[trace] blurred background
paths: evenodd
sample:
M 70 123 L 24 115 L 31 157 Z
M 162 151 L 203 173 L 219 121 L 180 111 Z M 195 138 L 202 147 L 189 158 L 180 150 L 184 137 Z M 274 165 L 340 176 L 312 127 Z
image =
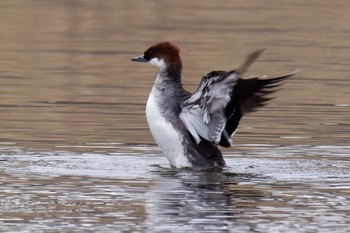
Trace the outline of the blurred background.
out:
M 195 90 L 202 75 L 210 71 L 234 69 L 244 60 L 246 55 L 255 49 L 266 48 L 264 54 L 247 75 L 266 75 L 270 77 L 285 74 L 303 67 L 303 72 L 285 85 L 281 91 L 275 94 L 276 99 L 267 107 L 246 117 L 234 139 L 237 144 L 253 143 L 327 145 L 349 145 L 349 118 L 350 32 L 348 11 L 350 4 L 345 1 L 276 1 L 272 0 L 256 1 L 149 1 L 127 0 L 123 1 L 67 0 L 58 1 L 15 0 L 0 2 L 0 94 L 1 98 L 0 113 L 0 141 L 32 148 L 53 149 L 66 146 L 70 150 L 82 150 L 81 145 L 88 143 L 123 143 L 154 144 L 145 120 L 144 107 L 158 70 L 154 67 L 130 62 L 130 57 L 142 54 L 150 45 L 166 40 L 174 42 L 181 48 L 184 65 L 183 81 L 185 88 L 191 91 Z

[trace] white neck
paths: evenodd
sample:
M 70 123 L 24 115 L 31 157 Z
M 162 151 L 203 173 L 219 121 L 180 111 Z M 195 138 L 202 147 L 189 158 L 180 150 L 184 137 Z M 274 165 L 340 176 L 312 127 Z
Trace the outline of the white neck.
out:
M 159 68 L 161 72 L 166 70 L 167 66 L 163 59 L 156 58 L 152 58 L 148 63 L 155 66 Z

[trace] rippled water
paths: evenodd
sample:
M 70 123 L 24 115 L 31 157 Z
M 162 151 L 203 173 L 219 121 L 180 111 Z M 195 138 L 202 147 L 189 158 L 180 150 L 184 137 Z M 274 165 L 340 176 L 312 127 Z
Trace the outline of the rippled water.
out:
M 227 156 L 228 167 L 219 171 L 198 171 L 170 169 L 165 158 L 156 153 L 145 153 L 145 148 L 141 146 L 119 146 L 121 150 L 130 150 L 129 154 L 122 155 L 85 153 L 77 154 L 70 152 L 32 152 L 2 148 L 0 200 L 2 211 L 0 229 L 4 231 L 45 231 L 54 229 L 58 231 L 99 232 L 113 231 L 152 232 L 277 232 L 281 231 L 296 232 L 328 232 L 333 230 L 346 233 L 349 229 L 350 200 L 349 171 L 350 162 L 346 159 L 342 160 L 333 158 L 334 153 L 347 156 L 350 147 L 325 147 L 313 146 L 272 147 L 268 145 L 262 145 L 245 156 L 232 154 Z M 310 156 L 297 158 L 300 151 Z
M 249 232 L 349 232 L 350 218 L 350 159 L 350 87 L 350 51 L 349 4 L 345 1 L 229 1 L 96 1 L 54 1 L 14 0 L 0 3 L 0 151 L 0 232 Z M 284 86 L 270 105 L 260 111 L 245 117 L 234 139 L 235 146 L 224 150 L 228 166 L 224 170 L 201 172 L 171 169 L 150 136 L 144 116 L 144 106 L 157 71 L 154 67 L 130 62 L 130 57 L 138 55 L 151 45 L 164 40 L 171 40 L 182 48 L 185 87 L 193 91 L 204 73 L 217 69 L 231 69 L 237 67 L 248 53 L 259 48 L 268 49 L 247 75 L 281 75 L 302 67 L 304 71 Z

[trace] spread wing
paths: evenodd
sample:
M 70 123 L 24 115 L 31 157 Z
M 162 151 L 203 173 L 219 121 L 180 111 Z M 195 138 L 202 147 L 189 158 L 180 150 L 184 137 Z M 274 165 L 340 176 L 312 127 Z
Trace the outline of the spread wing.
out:
M 241 74 L 245 72 L 255 60 L 259 57 L 263 50 L 257 50 L 250 54 L 237 71 L 226 72 L 224 71 L 215 71 L 211 72 L 202 78 L 200 85 L 195 93 L 182 103 L 182 111 L 180 114 L 180 118 L 195 140 L 198 145 L 202 138 L 220 145 L 227 146 L 231 145 L 231 137 L 233 133 L 237 128 L 241 117 L 241 113 L 239 107 L 232 102 L 232 92 Z
M 180 114 L 180 118 L 198 145 L 202 138 L 225 147 L 231 146 L 231 138 L 237 129 L 242 116 L 247 113 L 257 110 L 257 108 L 265 105 L 267 101 L 271 99 L 268 95 L 275 91 L 278 86 L 285 80 L 299 72 L 295 72 L 288 75 L 275 78 L 265 79 L 257 77 L 246 79 L 239 78 L 259 56 L 263 50 L 257 50 L 248 56 L 240 68 L 235 71 L 226 72 L 224 71 L 214 71 L 209 73 L 203 77 L 199 86 L 195 93 L 181 103 L 182 111 Z
M 286 80 L 292 76 L 298 73 L 298 71 L 284 76 L 268 79 L 264 79 L 256 77 L 247 79 L 238 79 L 234 88 L 231 97 L 231 101 L 227 105 L 225 109 L 225 113 L 227 120 L 219 145 L 226 147 L 231 146 L 231 138 L 238 128 L 241 117 L 246 114 L 257 110 L 261 107 L 266 105 L 268 101 L 272 99 L 269 95 L 274 92 L 278 90 L 278 86 L 280 86 Z
M 279 86 L 286 80 L 292 76 L 298 73 L 298 71 L 286 75 L 274 78 L 264 79 L 258 77 L 254 77 L 247 79 L 239 79 L 236 86 L 231 99 L 235 99 L 239 104 L 242 111 L 242 114 L 246 114 L 255 111 L 260 107 L 266 105 L 268 101 L 273 99 L 268 95 L 278 90 L 278 86 Z
M 220 142 L 221 136 L 226 124 L 227 118 L 224 110 L 228 103 L 230 102 L 233 88 L 236 84 L 240 76 L 240 73 L 235 71 L 228 72 L 222 71 L 213 71 L 203 77 L 197 91 L 182 103 L 182 111 L 180 114 L 180 118 L 198 144 L 202 138 L 217 144 Z

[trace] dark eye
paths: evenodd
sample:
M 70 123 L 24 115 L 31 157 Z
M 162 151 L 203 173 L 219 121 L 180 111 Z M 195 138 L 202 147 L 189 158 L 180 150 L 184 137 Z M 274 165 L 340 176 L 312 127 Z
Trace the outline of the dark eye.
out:
M 152 50 L 148 50 L 144 53 L 144 57 L 149 60 L 154 57 L 154 51 Z

